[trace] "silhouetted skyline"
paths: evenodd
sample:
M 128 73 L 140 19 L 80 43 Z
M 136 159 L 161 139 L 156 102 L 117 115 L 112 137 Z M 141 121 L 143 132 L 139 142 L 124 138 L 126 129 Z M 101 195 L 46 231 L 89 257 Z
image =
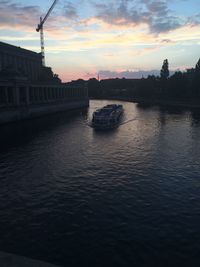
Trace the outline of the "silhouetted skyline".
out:
M 186 1 L 178 0 L 167 1 L 163 0 L 159 1 L 151 0 L 147 1 L 141 0 L 126 1 L 118 0 L 97 1 L 84 0 L 66 1 L 60 0 L 51 14 L 45 26 L 45 45 L 46 61 L 47 65 L 53 67 L 54 71 L 59 74 L 63 81 L 68 81 L 79 78 L 88 79 L 100 75 L 102 79 L 118 77 L 135 78 L 140 78 L 149 74 L 157 75 L 160 69 L 160 65 L 164 58 L 168 58 L 170 65 L 170 70 L 185 69 L 194 66 L 199 55 L 199 40 L 200 22 L 198 14 L 199 1 L 195 0 Z M 40 38 L 35 29 L 39 21 L 40 16 L 44 16 L 51 5 L 53 1 L 24 0 L 20 1 L 16 0 L 9 0 L 7 1 L 0 1 L 0 29 L 1 41 L 8 43 L 38 52 L 40 51 Z

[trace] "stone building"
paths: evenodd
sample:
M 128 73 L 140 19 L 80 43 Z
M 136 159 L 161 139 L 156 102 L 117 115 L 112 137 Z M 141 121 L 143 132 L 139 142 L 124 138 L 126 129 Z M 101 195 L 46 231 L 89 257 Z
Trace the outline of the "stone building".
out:
M 0 42 L 0 72 L 7 69 L 11 69 L 11 68 L 25 77 L 31 82 L 35 82 L 39 79 L 42 69 L 42 60 L 41 53 L 38 53 L 14 46 L 6 43 Z
M 84 107 L 88 106 L 89 100 L 86 85 L 76 86 L 63 84 L 57 75 L 52 72 L 51 68 L 42 66 L 42 59 L 41 54 L 8 44 L 0 42 L 0 124 L 6 122 L 30 117 L 68 109 Z

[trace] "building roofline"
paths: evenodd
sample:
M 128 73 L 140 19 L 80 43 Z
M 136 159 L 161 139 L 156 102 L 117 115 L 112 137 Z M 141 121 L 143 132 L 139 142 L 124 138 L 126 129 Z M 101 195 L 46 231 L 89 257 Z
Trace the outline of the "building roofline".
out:
M 18 47 L 20 46 L 16 46 L 6 43 L 5 43 L 1 41 L 0 42 L 0 47 L 4 47 L 8 49 L 13 50 L 13 51 L 17 49 L 19 51 L 23 53 L 28 53 L 29 55 L 31 54 L 35 56 L 36 55 L 41 56 L 41 53 L 38 53 L 24 48 Z

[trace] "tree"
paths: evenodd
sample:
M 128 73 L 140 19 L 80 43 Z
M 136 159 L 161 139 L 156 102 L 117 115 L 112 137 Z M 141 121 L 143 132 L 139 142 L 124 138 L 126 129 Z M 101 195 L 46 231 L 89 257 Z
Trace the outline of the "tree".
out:
M 177 71 L 169 78 L 168 91 L 169 96 L 175 97 L 179 97 L 183 98 L 188 96 L 188 80 L 186 75 L 180 71 Z
M 195 69 L 194 80 L 193 78 L 192 93 L 193 97 L 200 97 L 200 58 L 196 64 Z
M 60 84 L 61 82 L 61 81 L 57 74 L 54 74 L 51 68 L 49 67 L 45 67 L 43 66 L 41 70 L 39 78 L 38 77 L 39 82 L 47 83 L 56 84 Z
M 198 73 L 200 72 L 200 58 L 196 64 L 195 68 L 195 72 Z
M 160 75 L 162 79 L 167 79 L 169 76 L 168 61 L 168 59 L 165 59 L 163 62 L 162 68 L 160 72 Z
M 88 91 L 89 97 L 97 98 L 101 97 L 100 82 L 95 78 L 90 78 L 88 81 Z

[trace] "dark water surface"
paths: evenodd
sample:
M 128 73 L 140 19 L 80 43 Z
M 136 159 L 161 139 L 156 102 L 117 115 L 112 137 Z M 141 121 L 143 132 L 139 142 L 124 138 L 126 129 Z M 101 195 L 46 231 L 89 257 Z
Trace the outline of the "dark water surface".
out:
M 15 253 L 33 258 L 47 261 L 69 267 L 88 266 L 108 266 L 112 267 L 121 266 L 200 266 L 200 113 L 193 111 L 162 109 L 154 107 L 140 107 L 135 104 L 123 102 L 125 112 L 122 119 L 125 123 L 115 130 L 108 132 L 96 132 L 87 124 L 93 110 L 112 101 L 91 101 L 89 110 L 63 113 L 28 121 L 0 127 L 0 250 Z

